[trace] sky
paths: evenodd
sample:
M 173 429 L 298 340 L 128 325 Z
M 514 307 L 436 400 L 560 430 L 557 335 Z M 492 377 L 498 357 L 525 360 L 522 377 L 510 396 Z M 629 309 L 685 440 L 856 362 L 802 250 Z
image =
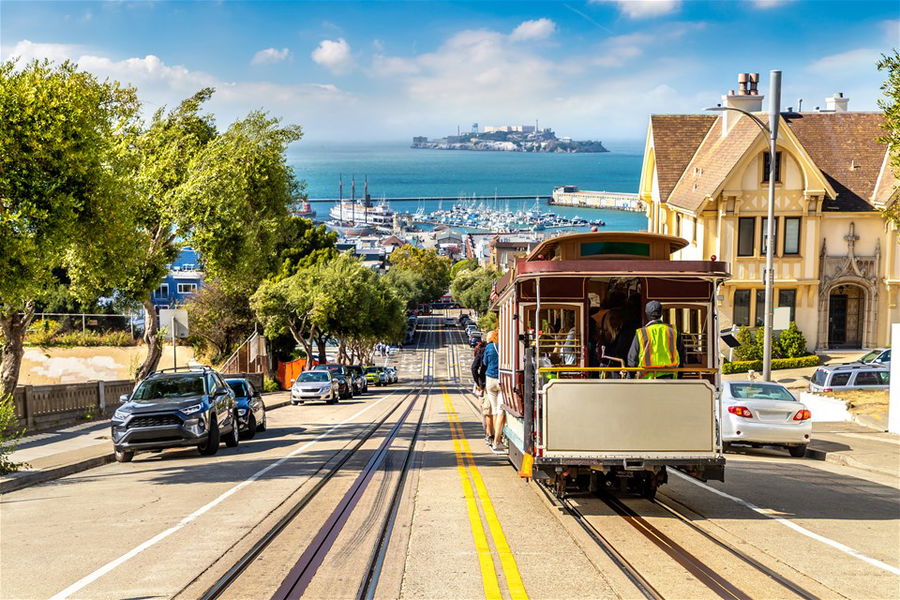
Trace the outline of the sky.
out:
M 880 55 L 900 46 L 900 5 L 897 1 L 831 0 L 607 0 L 532 2 L 311 2 L 163 1 L 53 2 L 4 0 L 0 6 L 0 58 L 72 60 L 91 73 L 135 85 L 149 115 L 161 106 L 172 106 L 204 86 L 217 88 L 209 107 L 222 127 L 252 111 L 261 109 L 303 127 L 306 142 L 396 141 L 419 135 L 439 137 L 478 125 L 534 123 L 575 139 L 632 140 L 644 138 L 650 113 L 694 113 L 721 101 L 721 95 L 736 87 L 739 72 L 761 72 L 760 91 L 767 95 L 769 70 L 783 70 L 782 107 L 795 106 L 802 97 L 804 111 L 825 105 L 825 98 L 839 91 L 850 98 L 850 110 L 876 110 L 884 75 L 874 65 Z

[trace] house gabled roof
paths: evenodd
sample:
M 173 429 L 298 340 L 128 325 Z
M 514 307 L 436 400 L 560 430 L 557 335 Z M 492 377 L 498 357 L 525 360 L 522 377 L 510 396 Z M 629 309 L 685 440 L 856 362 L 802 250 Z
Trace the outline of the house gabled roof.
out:
M 890 163 L 890 156 L 889 152 L 885 152 L 881 169 L 872 198 L 872 203 L 878 208 L 883 209 L 890 205 L 894 199 L 898 196 L 900 182 L 894 173 Z
M 707 197 L 715 195 L 738 163 L 762 133 L 760 129 L 750 118 L 741 116 L 724 138 L 721 134 L 724 120 L 718 115 L 702 142 L 683 172 L 668 200 L 669 204 L 692 212 L 697 211 L 703 204 Z
M 884 160 L 886 149 L 877 139 L 885 133 L 881 126 L 884 120 L 882 113 L 852 112 L 835 113 L 784 113 L 783 117 L 813 161 L 820 169 L 836 193 L 836 197 L 826 199 L 823 209 L 833 211 L 874 211 L 872 200 Z
M 716 115 L 692 114 L 669 114 L 665 115 L 651 115 L 651 128 L 659 193 L 662 201 L 667 201 L 678 180 L 716 119 Z

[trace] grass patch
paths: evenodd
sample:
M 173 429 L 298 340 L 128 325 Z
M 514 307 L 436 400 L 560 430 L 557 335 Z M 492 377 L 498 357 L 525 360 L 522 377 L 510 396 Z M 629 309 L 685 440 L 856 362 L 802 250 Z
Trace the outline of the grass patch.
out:
M 848 410 L 855 414 L 886 414 L 889 401 L 889 390 L 850 390 L 852 391 L 834 392 L 827 395 L 843 400 L 847 402 Z

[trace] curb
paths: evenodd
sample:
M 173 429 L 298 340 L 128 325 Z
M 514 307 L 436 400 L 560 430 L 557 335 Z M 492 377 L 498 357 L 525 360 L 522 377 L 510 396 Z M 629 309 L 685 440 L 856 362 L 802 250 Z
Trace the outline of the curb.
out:
M 115 461 L 114 452 L 109 453 L 50 469 L 37 471 L 27 471 L 10 474 L 7 479 L 0 481 L 0 495 L 19 490 L 81 472 L 108 464 Z M 290 399 L 265 406 L 267 411 L 290 405 Z
M 893 476 L 898 475 L 895 471 L 876 467 L 863 463 L 849 456 L 834 452 L 827 452 L 822 450 L 811 448 L 807 448 L 805 455 L 806 458 L 854 468 L 882 475 Z

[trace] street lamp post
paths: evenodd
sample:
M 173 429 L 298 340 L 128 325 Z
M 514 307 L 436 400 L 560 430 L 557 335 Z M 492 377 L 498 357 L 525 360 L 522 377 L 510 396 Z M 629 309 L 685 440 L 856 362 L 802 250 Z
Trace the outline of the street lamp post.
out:
M 712 111 L 721 111 L 730 110 L 739 112 L 751 118 L 769 137 L 769 148 L 768 199 L 766 229 L 766 266 L 764 275 L 765 297 L 763 362 L 763 380 L 771 381 L 771 369 L 774 307 L 774 272 L 773 268 L 775 221 L 774 213 L 775 197 L 775 185 L 777 162 L 776 145 L 780 114 L 781 80 L 781 70 L 771 70 L 770 74 L 769 127 L 752 113 L 733 107 L 718 106 L 706 109 Z

